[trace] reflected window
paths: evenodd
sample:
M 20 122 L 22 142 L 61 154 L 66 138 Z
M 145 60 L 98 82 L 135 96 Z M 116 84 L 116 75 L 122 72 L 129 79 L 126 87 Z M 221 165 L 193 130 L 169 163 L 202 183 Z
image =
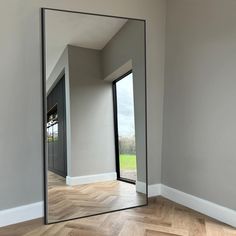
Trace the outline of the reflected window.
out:
M 132 72 L 130 72 L 115 81 L 114 86 L 115 102 L 114 106 L 116 107 L 116 128 L 117 138 L 116 142 L 117 150 L 117 169 L 118 179 L 130 182 L 135 182 L 137 177 L 136 149 L 135 130 L 135 123 L 134 104 L 133 81 L 133 76 Z
M 47 137 L 48 143 L 58 141 L 58 121 L 57 106 L 55 106 L 49 113 L 48 111 L 47 122 Z

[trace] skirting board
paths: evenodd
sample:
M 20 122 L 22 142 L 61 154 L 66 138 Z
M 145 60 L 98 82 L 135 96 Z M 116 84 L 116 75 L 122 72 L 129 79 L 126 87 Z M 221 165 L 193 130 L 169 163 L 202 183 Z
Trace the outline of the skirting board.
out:
M 94 175 L 90 175 L 82 176 L 73 177 L 67 176 L 66 179 L 66 184 L 72 186 L 84 184 L 94 183 L 99 182 L 108 181 L 112 181 L 117 179 L 117 173 L 115 172 L 109 172 L 111 173 L 106 173 Z
M 44 216 L 43 203 L 44 202 L 38 202 L 36 203 L 25 205 L 18 207 L 13 208 L 0 211 L 0 227 L 2 227 L 18 223 L 35 219 L 40 218 Z
M 148 188 L 148 197 L 158 196 L 161 195 L 161 184 L 155 184 L 153 185 L 149 185 Z M 146 183 L 140 181 L 136 181 L 136 190 L 137 192 L 146 194 Z
M 148 185 L 148 197 L 160 196 L 160 195 L 172 201 L 197 211 L 208 216 L 218 220 L 229 225 L 236 227 L 236 211 L 230 209 L 216 204 L 186 193 L 180 191 L 161 184 L 157 184 L 153 185 Z M 18 207 L 4 210 L 0 211 L 0 227 L 27 221 L 34 219 L 43 217 L 43 201 L 35 203 Z M 144 186 L 141 184 L 142 188 Z
M 211 202 L 197 197 L 169 187 L 164 185 L 161 185 L 161 195 L 165 198 L 182 205 L 197 211 L 208 216 L 218 220 L 231 226 L 236 227 L 236 211 L 230 209 Z

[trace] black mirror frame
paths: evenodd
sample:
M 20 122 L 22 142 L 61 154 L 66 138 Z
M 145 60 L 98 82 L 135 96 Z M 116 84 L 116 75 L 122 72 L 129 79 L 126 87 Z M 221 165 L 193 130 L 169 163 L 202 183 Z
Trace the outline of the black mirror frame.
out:
M 148 205 L 148 153 L 147 148 L 148 150 L 147 141 L 147 73 L 146 50 L 146 20 L 142 19 L 133 18 L 117 16 L 108 15 L 91 13 L 74 11 L 68 10 L 48 8 L 41 8 L 41 52 L 42 86 L 41 85 L 42 91 L 42 116 L 43 120 L 42 129 L 43 150 L 44 182 L 44 222 L 46 225 L 58 223 L 83 218 L 99 215 L 120 211 L 124 210 L 131 209 Z M 48 181 L 47 174 L 48 164 L 48 160 L 46 144 L 47 137 L 46 122 L 47 122 L 46 111 L 47 106 L 46 101 L 46 85 L 45 81 L 46 77 L 46 52 L 45 54 L 46 49 L 45 26 L 45 10 L 59 11 L 64 12 L 77 13 L 82 14 L 99 16 L 117 18 L 131 20 L 135 20 L 142 21 L 144 24 L 144 57 L 145 65 L 144 63 L 145 71 L 145 128 L 146 155 L 146 204 L 132 207 L 124 208 L 96 214 L 79 217 L 56 221 L 58 222 L 48 222 Z

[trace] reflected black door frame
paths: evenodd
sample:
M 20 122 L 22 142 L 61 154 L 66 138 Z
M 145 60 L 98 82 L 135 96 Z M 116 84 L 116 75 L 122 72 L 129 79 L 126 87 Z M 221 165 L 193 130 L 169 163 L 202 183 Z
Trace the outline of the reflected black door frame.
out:
M 113 97 L 113 104 L 114 122 L 114 127 L 115 145 L 115 156 L 116 166 L 117 180 L 122 181 L 133 184 L 137 183 L 136 182 L 136 181 L 122 177 L 121 178 L 120 171 L 120 162 L 119 158 L 120 158 L 119 144 L 119 140 L 118 121 L 118 114 L 117 109 L 118 111 L 117 104 L 117 88 L 116 86 L 117 82 L 118 82 L 133 72 L 130 69 L 129 71 L 113 81 L 112 85 Z

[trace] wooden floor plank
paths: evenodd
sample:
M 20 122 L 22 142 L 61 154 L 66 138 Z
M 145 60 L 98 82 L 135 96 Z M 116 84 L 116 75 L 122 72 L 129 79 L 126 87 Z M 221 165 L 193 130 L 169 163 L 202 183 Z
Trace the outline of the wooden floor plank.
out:
M 200 236 L 236 236 L 236 229 L 233 228 L 187 208 L 175 203 L 161 197 L 158 197 L 151 200 L 149 205 L 144 207 L 132 209 L 86 218 L 50 225 L 43 225 L 42 219 L 40 219 L 23 223 L 2 228 L 0 228 L 0 236 Z
M 67 186 L 64 178 L 48 170 L 48 222 L 54 222 L 97 214 L 136 206 L 145 205 L 146 203 L 146 195 L 136 192 L 136 185 L 120 181 L 109 181 L 87 184 L 75 186 Z

